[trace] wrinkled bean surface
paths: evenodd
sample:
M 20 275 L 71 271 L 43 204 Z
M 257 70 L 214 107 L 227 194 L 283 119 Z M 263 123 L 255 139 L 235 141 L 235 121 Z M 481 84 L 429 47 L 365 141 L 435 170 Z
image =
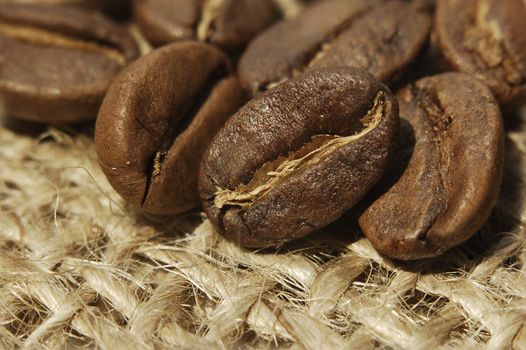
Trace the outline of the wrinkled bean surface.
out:
M 233 116 L 217 134 L 203 158 L 200 175 L 200 193 L 204 208 L 211 221 L 229 238 L 243 246 L 254 247 L 274 246 L 305 235 L 334 221 L 362 197 L 381 176 L 394 147 L 398 125 L 398 108 L 396 100 L 388 89 L 368 73 L 344 67 L 317 70 L 296 77 L 252 100 Z

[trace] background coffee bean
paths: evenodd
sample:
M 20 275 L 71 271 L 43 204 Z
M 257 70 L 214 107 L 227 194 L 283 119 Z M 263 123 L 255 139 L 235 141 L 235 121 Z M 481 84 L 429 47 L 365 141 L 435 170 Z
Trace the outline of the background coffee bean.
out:
M 405 125 L 403 145 L 399 150 L 387 177 L 396 180 L 387 186 L 387 190 L 367 208 L 358 221 L 367 237 L 379 251 L 391 257 L 399 259 L 415 259 L 435 256 L 471 237 L 486 221 L 496 202 L 500 186 L 503 163 L 503 131 L 502 118 L 496 101 L 489 89 L 477 80 L 465 74 L 447 73 L 423 79 L 401 90 L 397 95 L 400 105 L 400 116 Z M 409 163 L 405 169 L 397 169 L 397 165 L 406 165 L 404 158 L 409 158 Z
M 134 0 L 133 5 L 135 18 L 147 39 L 156 47 L 173 41 L 195 39 L 213 44 L 226 49 L 234 49 L 242 46 L 253 36 L 276 20 L 279 16 L 278 9 L 272 0 Z
M 351 27 L 343 32 L 335 39 L 329 42 L 327 47 L 318 52 L 308 64 L 310 70 L 322 67 L 339 66 L 343 65 L 366 70 L 383 82 L 390 83 L 397 80 L 406 67 L 416 58 L 428 41 L 430 26 L 430 18 L 426 15 L 419 13 L 409 4 L 395 1 L 376 6 L 356 20 Z
M 274 246 L 305 235 L 334 221 L 359 200 L 380 177 L 394 148 L 398 125 L 398 108 L 396 100 L 388 89 L 368 73 L 345 67 L 337 67 L 313 71 L 296 77 L 252 100 L 233 116 L 217 134 L 203 158 L 200 175 L 200 195 L 207 215 L 214 225 L 228 237 L 243 246 L 254 247 Z
M 105 92 L 114 76 L 130 61 L 136 58 L 139 53 L 135 41 L 124 29 L 98 13 L 77 8 L 39 5 L 1 4 L 0 9 L 0 99 L 2 106 L 8 114 L 24 119 L 39 122 L 72 122 L 95 117 Z
M 438 2 L 436 17 L 436 32 L 439 46 L 445 58 L 455 70 L 471 74 L 479 79 L 489 86 L 501 104 L 509 108 L 526 102 L 526 2 L 522 0 L 446 0 Z
M 253 95 L 277 84 L 305 70 L 333 66 L 348 66 L 367 70 L 381 80 L 390 83 L 398 78 L 410 62 L 414 60 L 426 44 L 429 35 L 430 23 L 429 16 L 415 9 L 411 4 L 397 1 L 383 2 L 360 0 L 332 0 L 316 3 L 294 18 L 274 25 L 253 40 L 241 58 L 238 70 L 242 86 Z
M 101 166 L 113 187 L 130 203 L 146 212 L 160 214 L 176 214 L 195 207 L 199 202 L 197 186 L 197 173 L 200 156 L 216 132 L 231 115 L 238 109 L 242 102 L 241 90 L 236 78 L 232 76 L 230 64 L 227 57 L 217 49 L 199 42 L 184 42 L 163 47 L 136 61 L 118 76 L 106 95 L 96 123 L 95 142 Z
M 353 19 L 364 12 L 377 2 L 365 0 L 328 0 L 319 2 L 306 8 L 297 16 L 287 20 L 280 21 L 256 37 L 248 46 L 239 63 L 238 71 L 241 84 L 254 95 L 258 92 L 263 92 L 277 83 L 292 76 L 293 69 L 301 66 L 322 47 L 323 43 L 333 37 Z
M 114 17 L 121 18 L 125 17 L 129 12 L 129 0 L 0 0 L 0 4 L 5 3 L 34 4 L 66 5 L 77 6 L 95 10 L 101 11 L 109 15 Z

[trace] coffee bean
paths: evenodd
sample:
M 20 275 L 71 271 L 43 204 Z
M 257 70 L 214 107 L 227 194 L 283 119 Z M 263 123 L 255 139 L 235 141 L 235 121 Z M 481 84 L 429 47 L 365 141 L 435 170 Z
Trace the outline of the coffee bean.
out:
M 276 20 L 279 16 L 278 9 L 272 0 L 135 0 L 133 4 L 135 18 L 147 39 L 154 45 L 158 46 L 178 40 L 196 39 L 213 44 L 226 49 L 234 49 L 242 46 L 256 34 Z
M 387 83 L 395 81 L 408 65 L 415 59 L 427 42 L 430 26 L 429 16 L 413 8 L 411 4 L 397 1 L 382 3 L 366 0 L 332 0 L 316 3 L 294 18 L 278 23 L 261 34 L 253 40 L 240 60 L 238 72 L 243 87 L 253 95 L 266 90 L 295 75 L 304 71 L 321 67 L 346 66 L 368 70 L 379 79 Z
M 248 46 L 239 63 L 238 72 L 242 85 L 254 95 L 258 92 L 262 92 L 293 75 L 293 70 L 297 67 L 301 67 L 320 50 L 324 42 L 328 41 L 357 16 L 363 13 L 371 7 L 373 3 L 367 0 L 327 0 L 311 5 L 295 17 L 277 23 L 256 37 Z
M 446 0 L 438 2 L 436 17 L 436 32 L 439 45 L 445 58 L 455 70 L 471 74 L 489 86 L 501 104 L 510 108 L 526 102 L 526 33 L 525 29 L 526 11 L 526 2 L 522 0 Z
M 130 61 L 136 58 L 139 53 L 135 41 L 125 30 L 108 19 L 97 13 L 77 8 L 39 5 L 1 4 L 0 9 L 0 103 L 7 113 L 20 118 L 37 122 L 70 122 L 94 118 L 104 95 L 114 76 Z
M 68 5 L 81 7 L 104 12 L 105 13 L 114 17 L 121 18 L 128 14 L 129 0 L 0 0 L 0 4 L 7 3 L 30 4 L 38 4 L 61 5 Z
M 396 100 L 388 89 L 368 73 L 350 68 L 337 67 L 317 70 L 297 76 L 252 100 L 235 114 L 217 134 L 203 157 L 199 179 L 201 197 L 205 211 L 213 224 L 229 238 L 243 246 L 252 247 L 274 246 L 305 235 L 334 221 L 359 200 L 380 177 L 394 148 L 398 123 L 398 108 Z
M 242 103 L 242 93 L 236 78 L 232 74 L 229 60 L 223 53 L 209 45 L 197 42 L 182 42 L 160 48 L 134 62 L 117 77 L 106 95 L 96 123 L 95 142 L 101 166 L 111 184 L 128 202 L 146 212 L 158 214 L 176 214 L 195 207 L 199 202 L 197 186 L 197 171 L 201 155 L 215 133 Z
M 400 175 L 386 177 L 398 178 L 381 196 L 370 205 L 360 217 L 359 222 L 366 236 L 378 250 L 390 257 L 407 260 L 436 256 L 470 238 L 486 221 L 496 202 L 500 187 L 503 165 L 503 147 L 504 141 L 502 119 L 497 102 L 487 87 L 469 75 L 457 73 L 447 73 L 422 79 L 400 91 L 397 95 L 400 105 L 401 124 L 407 126 L 404 131 L 406 143 L 398 151 L 398 159 L 391 164 L 407 164 L 402 158 L 409 158 L 408 167 L 401 169 L 393 166 L 388 173 Z M 414 143 L 407 141 L 413 139 Z

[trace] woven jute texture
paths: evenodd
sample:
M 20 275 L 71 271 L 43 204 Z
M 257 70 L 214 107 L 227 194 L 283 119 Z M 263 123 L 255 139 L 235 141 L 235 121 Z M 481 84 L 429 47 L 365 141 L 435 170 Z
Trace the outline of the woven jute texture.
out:
M 344 218 L 326 229 L 280 249 L 255 252 L 242 250 L 216 233 L 202 213 L 197 211 L 175 218 L 146 217 L 127 206 L 111 188 L 97 164 L 91 127 L 47 128 L 9 122 L 0 128 L 0 348 L 50 349 L 80 347 L 110 349 L 229 349 L 233 348 L 352 349 L 392 348 L 397 349 L 526 349 L 526 268 L 524 191 L 526 151 L 526 130 L 519 116 L 507 116 L 505 177 L 498 205 L 487 225 L 471 240 L 438 258 L 415 262 L 396 262 L 379 255 L 357 229 L 351 216 Z

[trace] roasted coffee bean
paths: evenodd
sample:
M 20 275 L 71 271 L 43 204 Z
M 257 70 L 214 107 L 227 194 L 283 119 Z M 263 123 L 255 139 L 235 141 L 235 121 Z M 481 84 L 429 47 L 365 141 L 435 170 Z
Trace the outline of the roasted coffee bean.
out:
M 279 16 L 278 9 L 272 0 L 133 0 L 134 15 L 145 36 L 153 45 L 158 46 L 180 40 L 197 39 L 227 49 L 234 49 L 242 46 L 256 34 L 276 20 Z
M 182 42 L 160 48 L 134 62 L 117 77 L 106 95 L 97 120 L 95 136 L 96 148 L 102 168 L 110 182 L 120 195 L 136 207 L 146 212 L 157 214 L 177 214 L 192 208 L 199 204 L 197 184 L 197 171 L 201 155 L 215 133 L 242 104 L 242 93 L 236 78 L 232 74 L 229 60 L 223 53 L 211 46 L 197 42 Z
M 9 115 L 37 122 L 72 122 L 96 117 L 98 108 L 109 85 L 116 74 L 130 61 L 136 58 L 139 54 L 135 41 L 125 30 L 100 14 L 79 8 L 39 5 L 2 4 L 0 8 L 0 104 Z
M 438 2 L 436 17 L 436 32 L 439 46 L 445 58 L 455 70 L 471 74 L 488 85 L 502 105 L 510 108 L 526 102 L 526 1 L 522 0 L 445 0 Z
M 402 158 L 409 157 L 407 168 L 401 170 L 392 165 L 385 178 L 397 178 L 389 173 L 397 172 L 401 175 L 387 190 L 366 209 L 359 219 L 359 223 L 367 237 L 379 251 L 390 257 L 406 260 L 436 256 L 470 238 L 485 222 L 496 203 L 501 181 L 503 165 L 503 145 L 504 141 L 502 119 L 497 102 L 488 88 L 473 77 L 459 73 L 447 73 L 422 79 L 400 91 L 397 95 L 400 105 L 401 126 L 406 126 L 404 140 L 406 144 L 397 151 L 393 165 L 407 164 Z
M 398 126 L 398 104 L 391 92 L 371 75 L 365 72 L 346 67 L 332 67 L 309 72 L 294 78 L 252 100 L 235 114 L 218 133 L 204 155 L 199 176 L 200 194 L 207 215 L 213 224 L 229 238 L 242 246 L 251 247 L 274 246 L 305 235 L 334 221 L 357 202 L 380 177 L 394 148 Z
M 425 45 L 429 36 L 430 22 L 428 15 L 414 9 L 411 4 L 397 1 L 383 3 L 367 0 L 329 0 L 316 3 L 294 18 L 276 24 L 261 34 L 253 40 L 240 60 L 238 72 L 243 87 L 254 95 L 306 70 L 334 66 L 347 66 L 367 70 L 379 79 L 387 83 L 394 82 L 403 71 L 417 56 Z
M 128 14 L 129 0 L 0 0 L 0 4 L 5 3 L 32 4 L 66 5 L 76 6 L 90 9 L 95 10 L 101 11 L 111 16 L 121 18 Z

